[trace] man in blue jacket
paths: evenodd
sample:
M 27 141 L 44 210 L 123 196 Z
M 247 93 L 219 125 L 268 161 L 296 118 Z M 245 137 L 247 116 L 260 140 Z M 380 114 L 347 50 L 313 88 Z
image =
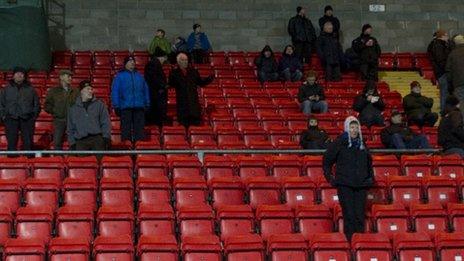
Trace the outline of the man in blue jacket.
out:
M 189 36 L 187 41 L 188 49 L 188 50 L 192 55 L 194 63 L 198 63 L 201 64 L 207 62 L 208 52 L 210 52 L 212 48 L 207 36 L 204 32 L 201 32 L 201 25 L 199 24 L 194 24 L 193 26 L 193 30 L 194 30 Z
M 113 80 L 113 83 L 111 93 L 111 99 L 113 107 L 116 113 L 120 117 L 121 135 L 121 141 L 127 140 L 135 142 L 144 138 L 145 112 L 150 106 L 150 96 L 149 89 L 142 75 L 135 70 L 135 62 L 134 57 L 130 56 L 125 58 L 124 62 L 125 68 L 118 73 Z

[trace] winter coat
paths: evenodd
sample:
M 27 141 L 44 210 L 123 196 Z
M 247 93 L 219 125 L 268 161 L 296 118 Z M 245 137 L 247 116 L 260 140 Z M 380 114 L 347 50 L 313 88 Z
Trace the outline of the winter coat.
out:
M 459 45 L 451 51 L 448 57 L 446 65 L 446 70 L 448 78 L 448 79 L 452 84 L 453 88 L 457 88 L 459 87 L 464 88 L 464 45 Z
M 212 48 L 207 36 L 204 32 L 200 32 L 200 41 L 201 49 L 205 51 L 210 51 Z M 187 40 L 188 51 L 190 52 L 194 50 L 195 46 L 195 40 L 196 42 L 195 36 L 195 32 L 192 32 L 189 36 Z
M 322 32 L 318 39 L 317 44 L 317 51 L 318 55 L 324 64 L 334 65 L 337 64 L 341 64 L 343 59 L 343 50 L 341 45 L 335 33 L 328 33 Z
M 181 52 L 188 52 L 188 47 L 187 43 L 185 39 L 181 37 L 179 37 L 180 41 L 172 45 L 171 50 L 176 53 Z
M 306 130 L 301 133 L 300 140 L 300 144 L 303 149 L 320 149 L 325 148 L 329 139 L 329 137 L 325 130 L 321 129 L 317 127 L 310 127 Z M 316 145 L 316 148 L 312 147 Z
M 309 99 L 307 98 L 314 95 L 318 95 L 319 96 L 319 100 L 325 100 L 325 96 L 323 87 L 317 84 L 311 85 L 310 85 L 305 82 L 299 89 L 298 96 L 298 101 L 301 103 Z
M 291 72 L 294 72 L 298 70 L 303 71 L 303 66 L 299 58 L 293 53 L 292 55 L 288 55 L 284 53 L 279 63 L 279 71 L 281 72 L 289 68 Z
M 385 106 L 385 105 L 382 98 L 378 93 L 379 92 L 376 92 L 372 95 L 380 98 L 377 102 L 373 103 L 367 100 L 367 97 L 365 93 L 363 93 L 357 96 L 354 101 L 353 108 L 356 111 L 360 113 L 359 117 L 361 120 L 361 122 L 365 122 L 366 119 L 370 119 L 374 115 L 380 115 L 383 110 L 384 110 Z
M 418 116 L 422 116 L 426 114 L 431 112 L 431 109 L 433 105 L 433 100 L 434 99 L 423 96 L 420 94 L 410 93 L 403 98 L 403 104 L 404 110 L 408 117 L 411 118 L 417 118 Z
M 262 50 L 260 56 L 256 57 L 254 62 L 257 67 L 258 71 L 260 71 L 266 73 L 277 73 L 278 71 L 278 65 L 276 59 L 272 50 L 269 46 L 265 46 Z M 269 51 L 271 52 L 271 56 L 269 58 L 265 57 L 264 52 L 267 52 L 265 51 Z
M 377 64 L 381 54 L 381 49 L 376 38 L 372 37 L 369 35 L 362 34 L 352 42 L 352 47 L 353 49 L 358 55 L 361 63 L 370 63 Z M 372 46 L 366 46 L 366 43 L 371 39 L 375 42 Z
M 157 58 L 153 58 L 146 64 L 144 72 L 144 77 L 145 81 L 150 89 L 151 96 L 153 97 L 157 92 L 161 90 L 165 90 L 167 85 L 167 81 L 166 76 L 164 72 L 163 67 L 159 60 Z
M 320 31 L 323 32 L 323 28 L 325 23 L 327 22 L 331 22 L 333 26 L 333 31 L 337 37 L 339 36 L 340 26 L 340 22 L 338 18 L 333 16 L 329 16 L 323 15 L 319 20 Z
M 113 81 L 111 92 L 111 98 L 112 104 L 115 109 L 140 108 L 148 108 L 150 105 L 150 94 L 148 86 L 144 79 L 142 75 L 136 71 L 121 70 L 115 77 Z
M 54 119 L 63 120 L 67 120 L 67 114 L 69 109 L 75 102 L 80 93 L 79 89 L 73 87 L 69 87 L 67 91 L 61 86 L 59 86 L 48 90 L 48 92 L 46 97 L 45 104 L 44 108 L 46 112 L 52 115 Z
M 451 50 L 448 42 L 440 39 L 434 39 L 429 45 L 427 49 L 428 56 L 432 63 L 436 79 L 438 79 L 443 75 L 446 73 L 446 65 L 448 56 Z
M 383 143 L 385 147 L 389 148 L 392 147 L 392 141 L 391 139 L 394 134 L 399 134 L 404 138 L 402 139 L 410 140 L 416 135 L 410 128 L 402 124 L 391 124 L 390 126 L 383 129 L 380 134 L 382 143 Z
M 171 45 L 169 41 L 165 38 L 163 37 L 155 36 L 151 42 L 148 49 L 149 54 L 152 55 L 154 54 L 155 50 L 157 47 L 159 48 L 167 54 L 165 55 L 169 55 L 171 51 Z
M 176 92 L 177 117 L 179 122 L 186 122 L 190 118 L 201 119 L 201 109 L 198 96 L 198 87 L 202 87 L 212 82 L 213 78 L 209 77 L 205 78 L 202 78 L 197 70 L 193 68 L 187 68 L 185 75 L 181 68 L 177 68 L 172 70 L 169 79 L 169 86 L 175 88 Z
M 461 112 L 458 108 L 454 108 L 446 113 L 442 118 L 438 127 L 438 144 L 443 147 L 444 151 L 453 148 L 459 148 L 464 149 L 464 127 L 463 118 Z
M 78 97 L 74 105 L 70 107 L 68 114 L 67 128 L 68 134 L 68 140 L 70 145 L 75 144 L 76 140 L 82 139 L 94 135 L 102 135 L 103 138 L 107 139 L 111 139 L 111 122 L 107 107 L 102 101 L 94 97 L 88 105 L 87 110 L 82 101 L 81 97 Z
M 6 117 L 16 119 L 22 119 L 26 120 L 31 118 L 35 118 L 39 115 L 40 109 L 39 97 L 36 91 L 28 82 L 24 82 L 20 85 L 16 84 L 12 79 L 5 88 L 0 89 L 0 118 L 4 118 Z
M 311 21 L 307 18 L 299 15 L 296 15 L 289 20 L 288 27 L 287 29 L 289 34 L 291 37 L 293 43 L 304 42 L 313 43 L 316 39 L 316 33 Z
M 323 157 L 323 169 L 326 180 L 334 186 L 347 186 L 356 188 L 361 187 L 368 187 L 374 185 L 374 176 L 372 166 L 372 158 L 368 150 L 364 148 L 353 146 L 349 146 L 348 134 L 345 132 L 329 145 Z M 336 168 L 335 177 L 332 173 L 332 168 L 335 163 Z

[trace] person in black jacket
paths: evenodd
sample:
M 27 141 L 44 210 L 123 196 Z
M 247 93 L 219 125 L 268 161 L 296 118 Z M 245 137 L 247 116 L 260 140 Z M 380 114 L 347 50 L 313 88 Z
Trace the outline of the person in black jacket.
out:
M 283 79 L 286 81 L 290 81 L 294 82 L 296 81 L 300 81 L 303 76 L 303 66 L 298 58 L 294 52 L 294 47 L 291 45 L 287 45 L 284 50 L 282 57 L 279 63 L 279 70 Z
M 360 63 L 360 69 L 361 75 L 363 80 L 378 80 L 378 60 L 381 54 L 381 50 L 379 45 L 377 39 L 371 36 L 372 32 L 372 25 L 366 24 L 362 26 L 362 31 L 361 35 L 352 42 L 352 49 L 356 52 L 359 57 Z
M 438 129 L 438 141 L 439 145 L 443 147 L 445 154 L 460 154 L 464 159 L 464 123 L 463 116 L 460 110 L 460 104 L 459 99 L 453 96 L 449 96 L 446 100 L 446 105 L 443 117 L 441 119 Z
M 40 110 L 39 98 L 36 91 L 27 80 L 27 72 L 25 68 L 19 67 L 15 67 L 13 70 L 13 78 L 6 87 L 0 90 L 0 116 L 5 126 L 7 141 L 7 149 L 11 151 L 16 150 L 17 148 L 19 134 L 20 132 L 23 143 L 23 150 L 33 150 L 33 138 L 35 122 L 39 114 Z
M 428 46 L 427 51 L 429 58 L 433 65 L 434 73 L 439 85 L 440 91 L 440 109 L 443 114 L 444 111 L 446 98 L 447 98 L 449 94 L 448 85 L 448 81 L 446 73 L 446 64 L 448 56 L 451 51 L 449 43 L 449 38 L 448 33 L 444 30 L 441 29 L 434 33 L 434 38 Z
M 393 149 L 426 149 L 430 148 L 430 146 L 426 136 L 422 134 L 418 134 L 413 132 L 409 127 L 404 125 L 402 121 L 402 116 L 400 112 L 394 111 L 391 115 L 391 125 L 385 128 L 381 132 L 381 140 L 385 147 Z
M 315 118 L 310 118 L 308 122 L 308 129 L 302 132 L 300 138 L 300 144 L 303 149 L 326 149 L 328 144 L 330 140 L 328 135 L 325 130 L 319 128 L 318 124 L 318 120 Z
M 162 64 L 166 62 L 166 53 L 160 49 L 161 48 L 156 47 L 150 61 L 146 64 L 144 72 L 144 77 L 147 84 L 150 89 L 151 102 L 149 110 L 147 114 L 147 122 L 150 123 L 155 124 L 161 127 L 167 120 L 167 102 L 168 98 L 167 89 L 167 81 L 166 76 L 164 72 Z
M 359 116 L 361 124 L 366 125 L 370 127 L 374 125 L 380 126 L 384 126 L 384 119 L 381 113 L 384 110 L 385 106 L 381 96 L 379 94 L 376 86 L 376 82 L 372 81 L 368 81 L 365 86 L 363 92 L 355 98 L 353 106 L 354 110 L 360 113 Z
M 279 81 L 278 64 L 271 48 L 268 44 L 262 50 L 260 56 L 256 57 L 254 62 L 257 68 L 258 72 L 258 78 L 260 82 L 273 81 Z
M 311 63 L 311 51 L 313 46 L 316 39 L 316 35 L 315 30 L 310 19 L 307 18 L 305 12 L 305 8 L 298 6 L 296 10 L 298 14 L 289 20 L 287 31 L 291 37 L 292 43 L 295 47 L 295 52 L 297 56 L 302 61 L 309 64 Z
M 320 35 L 317 42 L 317 52 L 320 58 L 325 69 L 325 73 L 326 81 L 341 81 L 341 65 L 342 61 L 343 53 L 342 47 L 336 35 L 333 31 L 334 28 L 331 22 L 326 22 Z
M 344 222 L 344 232 L 349 242 L 354 233 L 363 233 L 365 228 L 365 206 L 367 191 L 375 182 L 372 166 L 372 158 L 363 141 L 360 123 L 355 117 L 351 116 L 345 120 L 344 127 L 344 133 L 337 138 L 334 142 L 329 145 L 323 157 L 323 168 L 325 179 L 333 186 L 337 188 L 337 192 L 342 211 Z M 336 165 L 336 171 L 334 176 L 332 172 L 334 164 Z
M 180 53 L 177 57 L 177 68 L 173 69 L 169 77 L 169 86 L 175 88 L 176 94 L 177 116 L 178 122 L 187 128 L 192 125 L 199 125 L 201 122 L 201 109 L 198 94 L 198 87 L 206 86 L 214 80 L 214 76 L 210 76 L 206 78 L 202 78 L 197 70 L 189 66 L 188 56 L 184 53 Z
M 338 18 L 333 16 L 333 10 L 332 6 L 328 5 L 324 7 L 324 16 L 323 16 L 319 19 L 319 23 L 320 31 L 322 32 L 324 28 L 324 25 L 328 22 L 332 23 L 333 27 L 333 32 L 334 34 L 337 38 L 338 40 L 340 33 L 340 22 Z
M 325 100 L 325 96 L 323 88 L 316 82 L 316 73 L 312 71 L 308 73 L 306 80 L 300 88 L 298 94 L 298 100 L 300 104 L 301 109 L 304 114 L 309 115 L 314 111 L 318 111 L 325 114 L 328 110 L 328 105 Z
M 434 126 L 434 125 L 438 119 L 437 113 L 430 112 L 433 105 L 433 99 L 421 95 L 421 86 L 419 82 L 413 81 L 410 85 L 411 93 L 407 95 L 403 99 L 403 104 L 404 110 L 407 115 L 409 124 L 411 125 L 426 126 Z

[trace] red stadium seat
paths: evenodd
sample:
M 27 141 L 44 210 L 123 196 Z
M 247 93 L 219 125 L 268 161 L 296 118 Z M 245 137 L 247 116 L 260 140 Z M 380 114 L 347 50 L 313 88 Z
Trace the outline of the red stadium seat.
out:
M 54 179 L 60 183 L 64 176 L 65 170 L 65 166 L 62 157 L 54 157 L 48 158 L 34 158 L 32 161 L 32 177 L 39 179 Z
M 267 251 L 272 261 L 298 260 L 308 260 L 308 245 L 302 235 L 298 234 L 281 234 L 277 235 L 271 235 L 267 243 Z
M 231 237 L 243 235 L 248 235 L 253 233 L 254 227 L 253 212 L 250 206 L 246 205 L 222 205 L 217 208 L 217 215 L 218 223 L 222 239 L 226 240 Z
M 101 161 L 102 177 L 107 178 L 120 178 L 118 177 L 127 178 L 132 178 L 133 171 L 131 158 L 128 156 L 116 157 L 104 156 Z
M 414 67 L 414 61 L 413 57 L 411 53 L 399 53 L 401 54 L 397 54 L 397 68 L 400 70 L 412 70 Z
M 262 177 L 267 176 L 268 172 L 267 164 L 265 160 L 263 158 L 253 157 L 242 157 L 238 158 L 237 163 L 239 169 L 239 173 L 238 173 L 241 178 L 244 179 L 252 177 Z
M 409 222 L 409 216 L 407 210 L 402 205 L 396 204 L 391 205 L 373 205 L 371 213 L 374 227 L 377 232 L 387 234 L 391 239 L 394 234 L 408 232 L 410 227 Z
M 332 208 L 336 205 L 339 204 L 339 197 L 338 199 L 337 189 L 330 184 L 330 182 L 329 184 L 323 176 L 316 181 L 317 187 L 318 192 L 320 196 L 321 203 L 326 205 Z
M 171 156 L 169 157 L 168 158 L 169 168 L 173 178 L 182 178 L 197 177 L 201 175 L 201 163 L 198 159 L 197 157 L 189 156 Z
M 256 218 L 259 223 L 260 231 L 262 237 L 264 241 L 269 240 L 270 236 L 274 234 L 278 235 L 283 234 L 289 233 L 293 233 L 293 222 L 294 214 L 290 207 L 283 205 L 259 205 L 256 211 Z
M 394 54 L 383 53 L 385 54 L 381 54 L 381 55 L 378 61 L 379 61 L 379 63 L 378 65 L 380 70 L 392 70 L 395 65 L 395 59 Z
M 372 206 L 374 204 L 384 204 L 388 203 L 388 191 L 386 179 L 378 177 L 374 185 L 370 187 L 367 193 L 367 199 L 366 203 L 368 207 Z
M 464 244 L 464 233 L 454 232 L 456 233 L 437 233 L 435 237 L 435 244 L 437 253 L 441 258 L 441 260 L 462 260 L 463 256 Z
M 168 177 L 168 167 L 167 162 L 165 157 L 161 155 L 141 155 L 137 157 L 135 166 L 138 178 L 156 178 L 160 176 Z
M 447 214 L 440 204 L 413 204 L 410 209 L 410 213 L 414 227 L 415 227 L 415 231 L 427 233 L 431 236 L 438 232 L 448 232 L 448 223 Z
M 164 176 L 157 176 L 159 177 L 146 178 L 142 177 L 138 177 L 136 187 L 137 197 L 139 204 L 155 205 L 167 203 L 168 205 L 171 201 L 171 187 L 168 178 Z
M 184 206 L 179 208 L 177 214 L 177 220 L 179 224 L 179 231 L 183 239 L 187 236 L 193 236 L 214 235 L 214 220 L 212 208 L 208 205 L 198 205 L 196 206 Z
M 305 156 L 303 159 L 303 172 L 304 172 L 306 176 L 310 177 L 313 181 L 316 181 L 323 177 L 322 162 L 322 156 Z
M 124 236 L 112 237 L 97 237 L 93 244 L 93 260 L 98 261 L 120 260 L 129 261 L 134 261 L 134 249 L 132 239 L 129 235 L 122 235 Z
M 57 213 L 56 222 L 56 228 L 57 234 L 60 238 L 71 239 L 83 238 L 88 242 L 93 239 L 94 221 L 93 209 L 83 206 L 66 206 L 58 209 Z
M 74 68 L 90 68 L 92 64 L 92 53 L 89 51 L 76 51 L 74 54 Z
M 216 208 L 221 205 L 238 205 L 243 204 L 244 200 L 244 187 L 239 177 L 232 176 L 230 177 L 214 178 L 209 181 L 209 185 L 211 198 L 214 207 Z
M 97 215 L 97 219 L 98 235 L 102 237 L 116 237 L 121 236 L 128 235 L 132 238 L 134 231 L 134 216 L 132 208 L 127 206 L 122 205 L 118 207 L 106 207 L 104 206 L 99 209 Z
M 88 157 L 69 157 L 66 159 L 66 163 L 68 171 L 68 177 L 75 179 L 89 179 L 96 182 L 98 170 L 98 163 L 96 157 L 92 156 Z
M 299 205 L 296 210 L 296 217 L 300 233 L 307 239 L 311 238 L 312 235 L 316 233 L 328 233 L 333 231 L 334 224 L 333 223 L 332 214 L 330 210 L 327 206 L 323 205 Z
M 14 261 L 26 260 L 29 261 L 40 261 L 45 260 L 46 253 L 45 246 L 44 242 L 39 239 L 15 239 L 11 238 L 6 241 L 3 252 L 3 260 Z
M 275 205 L 280 204 L 280 184 L 272 177 L 257 177 L 253 178 L 249 178 L 245 180 L 249 202 L 252 208 L 254 209 L 263 204 L 270 205 Z
M 393 247 L 397 260 L 435 260 L 434 246 L 430 239 L 428 235 L 424 233 L 399 233 L 394 236 L 393 241 Z
M 85 239 L 75 238 L 71 239 L 67 238 L 53 238 L 50 243 L 48 254 L 50 260 L 67 260 L 84 261 L 89 260 L 90 256 L 90 250 L 89 241 Z
M 92 209 L 96 209 L 97 188 L 94 180 L 90 179 L 89 180 L 83 179 L 66 178 L 63 183 L 62 192 L 62 198 L 65 206 L 76 206 L 74 207 L 82 206 L 91 207 Z
M 433 163 L 431 157 L 424 155 L 419 155 L 409 156 L 405 155 L 401 157 L 401 164 L 406 176 L 410 176 L 410 177 L 414 176 L 420 178 L 432 175 L 432 167 Z
M 449 202 L 458 202 L 457 186 L 456 181 L 448 178 L 449 177 L 437 177 L 431 176 L 423 180 L 423 184 L 426 195 L 429 203 L 438 203 L 444 205 Z
M 265 255 L 263 242 L 260 236 L 255 234 L 250 234 L 248 235 L 232 236 L 225 239 L 224 246 L 224 253 L 228 261 L 256 260 L 264 260 Z
M 390 243 L 389 239 L 386 235 L 381 233 L 371 234 L 363 234 L 355 233 L 352 238 L 351 247 L 355 255 L 355 260 L 393 260 L 392 247 Z
M 6 240 L 10 237 L 13 218 L 9 208 L 0 206 L 0 246 L 3 246 Z
M 462 163 L 462 159 L 458 156 L 442 156 L 435 162 L 437 173 L 440 176 L 451 177 L 449 178 L 455 179 L 464 176 L 464 167 Z
M 11 212 L 16 212 L 20 205 L 21 193 L 21 188 L 19 183 L 15 180 L 4 180 L 0 179 L 0 207 L 4 207 L 8 208 Z
M 412 177 L 396 176 L 390 176 L 388 180 L 388 185 L 393 203 L 399 203 L 403 204 L 407 207 L 413 203 L 420 203 L 422 196 L 421 185 L 421 181 L 417 178 Z
M 296 156 L 275 156 L 270 159 L 270 167 L 271 175 L 277 178 L 290 177 L 299 177 L 301 174 L 301 168 L 300 159 Z
M 346 239 L 344 234 L 338 233 L 322 233 L 320 234 L 315 234 L 311 237 L 309 245 L 312 253 L 312 260 L 340 260 L 346 261 L 350 260 L 350 246 Z
M 447 206 L 447 212 L 450 220 L 450 224 L 453 231 L 460 232 L 464 232 L 464 204 L 452 203 L 448 203 Z
M 285 198 L 286 204 L 293 208 L 295 208 L 300 205 L 311 205 L 315 203 L 316 197 L 316 192 L 315 190 L 316 186 L 309 177 L 287 177 L 283 178 L 281 182 Z
M 102 206 L 115 206 L 115 207 L 123 205 L 124 206 L 128 206 L 132 207 L 134 198 L 132 179 L 125 177 L 127 178 L 102 178 L 100 182 L 100 198 Z
M 181 250 L 184 261 L 196 261 L 201 260 L 210 261 L 220 261 L 222 257 L 221 252 L 222 248 L 218 237 L 213 235 L 206 235 L 204 236 L 192 236 L 183 238 L 181 245 Z
M 232 177 L 235 173 L 236 163 L 231 158 L 224 156 L 206 156 L 204 159 L 203 168 L 204 166 L 205 173 L 207 180 L 211 180 L 211 179 L 216 177 L 220 178 L 227 177 Z
M 149 205 L 141 205 L 138 210 L 137 220 L 137 224 L 138 230 L 140 235 L 151 236 L 161 236 L 166 235 L 175 234 L 174 212 L 172 208 L 169 204 L 153 204 Z
M 37 179 L 31 178 L 27 179 L 24 187 L 24 195 L 25 201 L 27 206 L 35 207 L 42 206 L 46 206 L 54 209 L 58 206 L 58 202 L 59 194 L 58 196 L 59 188 L 58 181 L 53 179 Z
M 375 155 L 374 154 L 372 163 L 375 177 L 388 176 L 396 176 L 401 174 L 400 166 L 400 162 L 398 160 L 395 155 Z
M 200 176 L 193 178 L 194 177 L 188 178 L 178 178 L 174 179 L 173 184 L 174 193 L 176 202 L 176 208 L 179 208 L 183 206 L 201 205 L 206 204 L 207 190 L 207 186 L 205 180 Z
M 19 158 L 2 158 L 0 159 L 0 163 L 2 167 L 0 169 L 0 179 L 15 179 L 22 182 L 23 181 L 29 176 L 29 162 L 27 158 L 21 157 L 17 157 Z
M 38 239 L 47 244 L 51 237 L 52 232 L 53 212 L 51 208 L 46 206 L 41 207 L 22 207 L 17 210 L 15 222 L 16 224 L 16 232 L 17 238 L 24 239 Z
M 176 239 L 174 235 L 162 235 L 158 236 L 141 236 L 138 243 L 137 248 L 137 255 L 140 261 L 158 260 L 169 261 L 177 261 L 179 248 Z

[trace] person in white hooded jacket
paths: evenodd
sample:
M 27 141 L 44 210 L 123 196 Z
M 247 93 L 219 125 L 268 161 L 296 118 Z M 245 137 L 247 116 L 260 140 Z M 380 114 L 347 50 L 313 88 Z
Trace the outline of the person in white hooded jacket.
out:
M 329 145 L 323 157 L 323 165 L 324 175 L 327 181 L 333 186 L 337 188 L 338 197 L 342 210 L 344 221 L 344 232 L 349 242 L 354 233 L 360 233 L 364 232 L 365 205 L 366 201 L 367 190 L 375 183 L 372 166 L 372 158 L 364 143 L 359 121 L 355 117 L 351 116 L 346 118 L 344 125 L 344 133 L 339 136 L 334 142 Z M 331 170 L 334 164 L 336 165 L 336 171 L 334 176 Z

